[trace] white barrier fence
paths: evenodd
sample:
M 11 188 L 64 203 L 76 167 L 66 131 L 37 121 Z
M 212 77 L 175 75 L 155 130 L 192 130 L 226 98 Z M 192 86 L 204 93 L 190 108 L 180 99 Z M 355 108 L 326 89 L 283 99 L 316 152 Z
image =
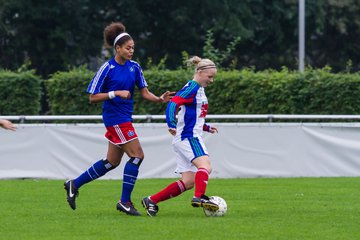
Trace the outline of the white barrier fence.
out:
M 262 120 L 266 120 L 270 122 L 274 120 L 360 120 L 360 115 L 311 115 L 293 114 L 289 115 L 281 114 L 243 114 L 213 115 L 209 114 L 205 119 L 220 120 L 225 120 L 223 119 L 232 120 L 255 120 L 253 119 Z M 33 120 L 42 121 L 70 120 L 102 120 L 102 115 L 39 115 L 9 116 L 0 116 L 0 119 L 5 118 L 9 120 L 14 120 L 19 121 L 23 123 L 26 121 L 35 121 Z M 164 120 L 166 115 L 134 115 L 133 118 L 135 120 L 144 120 L 147 122 L 151 122 L 151 120 Z
M 270 119 L 279 119 L 280 115 L 246 115 L 244 119 L 249 116 L 253 119 L 263 119 L 270 122 L 257 123 L 215 123 L 219 130 L 219 134 L 212 134 L 204 133 L 204 138 L 211 157 L 213 168 L 212 177 L 224 178 L 265 177 L 319 177 L 360 176 L 360 123 L 273 123 Z M 107 142 L 104 136 L 105 130 L 102 124 L 37 124 L 19 123 L 17 132 L 8 131 L 0 129 L 0 178 L 38 178 L 61 179 L 76 177 L 96 161 L 106 156 Z M 174 172 L 175 162 L 171 144 L 172 137 L 167 131 L 166 123 L 139 123 L 135 126 L 145 153 L 145 159 L 141 167 L 139 178 L 156 178 L 179 177 Z M 326 116 L 304 115 L 297 115 L 297 119 L 344 119 L 358 119 L 360 116 L 341 116 L 337 118 L 333 115 Z M 2 116 L 13 121 L 49 120 L 49 116 Z M 123 166 L 128 157 L 124 157 L 121 166 L 105 175 L 102 179 L 121 179 Z M 65 120 L 77 120 L 85 116 L 73 116 L 69 117 L 63 116 Z M 288 119 L 295 119 L 295 115 L 281 115 Z M 163 119 L 164 116 L 151 116 L 150 119 Z M 51 116 L 52 120 L 61 120 L 55 116 Z M 142 120 L 148 121 L 148 116 L 143 116 Z M 91 116 L 95 119 L 101 119 L 101 116 Z M 216 116 L 221 120 L 225 116 Z M 245 115 L 236 115 L 237 118 Z

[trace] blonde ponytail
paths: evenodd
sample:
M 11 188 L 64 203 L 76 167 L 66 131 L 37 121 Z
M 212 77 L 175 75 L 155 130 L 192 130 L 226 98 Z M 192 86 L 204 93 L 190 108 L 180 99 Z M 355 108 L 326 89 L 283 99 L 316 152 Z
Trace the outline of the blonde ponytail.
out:
M 212 68 L 216 68 L 216 66 L 214 62 L 209 59 L 203 59 L 197 56 L 194 56 L 187 60 L 187 65 L 190 66 L 195 66 L 195 72 L 199 70 L 202 70 Z

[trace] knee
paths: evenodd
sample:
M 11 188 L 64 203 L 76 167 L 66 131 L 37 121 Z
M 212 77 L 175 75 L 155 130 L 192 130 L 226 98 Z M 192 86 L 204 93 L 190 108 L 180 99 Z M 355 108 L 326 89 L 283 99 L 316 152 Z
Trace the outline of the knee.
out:
M 192 189 L 194 186 L 194 181 L 188 181 L 184 182 L 183 180 L 185 187 L 185 189 L 188 190 Z
M 138 157 L 130 157 L 130 158 L 127 163 L 128 163 L 138 166 L 136 167 L 140 167 L 141 163 L 142 163 L 143 159 Z
M 104 161 L 104 165 L 110 164 L 112 169 L 116 168 L 120 163 L 121 161 L 121 159 L 117 159 L 115 160 L 107 158 L 104 158 L 103 161 Z
M 119 160 L 118 162 L 117 162 L 113 164 L 112 163 L 113 168 L 115 168 L 119 166 L 120 162 Z
M 208 173 L 210 175 L 212 171 L 212 167 L 209 165 L 205 165 L 207 166 L 202 166 L 198 168 L 198 170 L 201 169 L 205 169 Z
M 144 152 L 141 150 L 137 151 L 134 151 L 129 154 L 129 157 L 132 158 L 132 157 L 135 158 L 144 159 Z
M 207 163 L 201 166 L 200 165 L 198 169 L 202 168 L 207 170 L 208 174 L 210 175 L 212 171 L 212 167 L 210 162 L 207 162 Z
M 128 156 L 131 158 L 135 158 L 143 160 L 144 158 L 144 154 L 143 153 L 141 154 L 135 154 Z

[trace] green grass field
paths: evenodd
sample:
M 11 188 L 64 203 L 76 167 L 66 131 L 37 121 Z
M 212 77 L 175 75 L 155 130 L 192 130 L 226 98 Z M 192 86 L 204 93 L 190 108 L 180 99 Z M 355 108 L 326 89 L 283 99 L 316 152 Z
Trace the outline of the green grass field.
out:
M 176 198 L 160 203 L 160 210 L 156 218 L 147 217 L 140 203 L 142 197 L 156 192 L 175 179 L 139 179 L 132 196 L 135 205 L 144 215 L 140 217 L 127 216 L 114 209 L 121 192 L 121 180 L 98 180 L 84 186 L 80 190 L 76 211 L 71 210 L 66 202 L 63 181 L 53 180 L 0 180 L 1 193 L 0 202 L 0 239 L 142 239 L 219 239 L 223 240 L 234 239 L 342 239 L 360 239 L 360 178 L 258 178 L 256 179 L 210 179 L 207 194 L 222 196 L 228 203 L 228 212 L 224 217 L 216 218 L 206 217 L 202 210 L 191 207 L 190 202 L 193 194 L 191 190 Z

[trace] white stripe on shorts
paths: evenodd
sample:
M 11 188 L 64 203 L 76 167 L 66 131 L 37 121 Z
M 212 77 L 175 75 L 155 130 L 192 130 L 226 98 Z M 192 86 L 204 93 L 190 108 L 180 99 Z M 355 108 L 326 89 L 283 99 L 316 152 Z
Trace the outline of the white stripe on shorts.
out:
M 126 142 L 126 139 L 123 134 L 121 130 L 118 125 L 115 125 L 114 128 L 122 143 Z

